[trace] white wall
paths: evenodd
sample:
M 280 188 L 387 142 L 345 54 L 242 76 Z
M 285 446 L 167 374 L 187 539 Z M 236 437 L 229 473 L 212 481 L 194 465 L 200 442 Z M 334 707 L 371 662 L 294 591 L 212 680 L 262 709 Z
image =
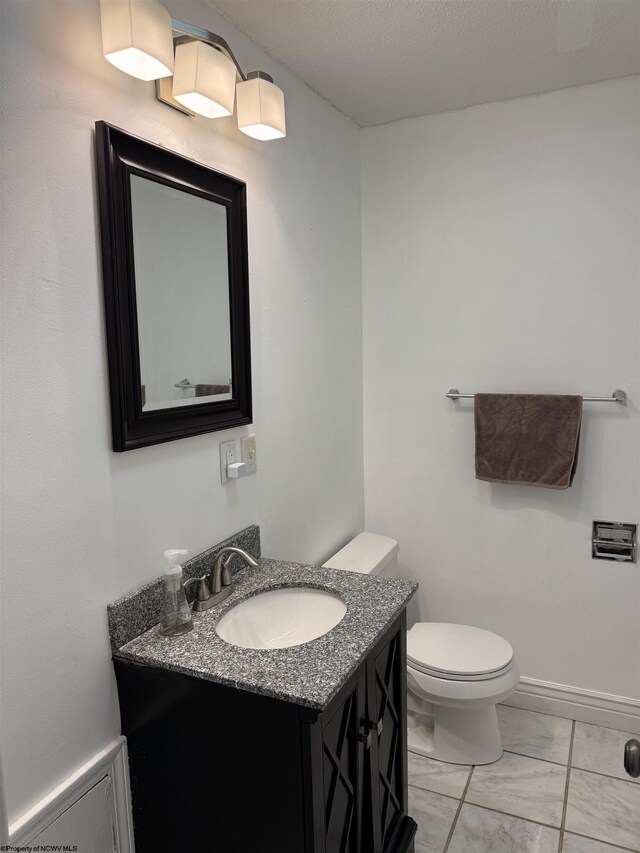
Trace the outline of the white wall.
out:
M 639 170 L 639 80 L 630 78 L 366 129 L 362 134 L 365 474 L 366 527 L 398 538 L 405 572 L 420 581 L 419 604 L 423 619 L 472 623 L 499 632 L 513 642 L 524 676 L 625 696 L 640 697 L 640 567 L 590 559 L 591 520 L 640 521 Z M 628 391 L 631 405 L 585 404 L 579 466 L 573 487 L 565 492 L 490 484 L 474 480 L 473 409 L 471 401 L 449 402 L 444 395 L 452 385 L 464 390 L 607 394 L 620 386 Z
M 2 706 L 0 738 L 10 821 L 18 816 L 120 732 L 106 627 L 106 603 L 161 573 L 163 548 L 186 547 L 194 554 L 254 521 L 262 525 L 265 554 L 314 562 L 362 528 L 361 265 L 358 129 L 198 0 L 167 3 L 173 15 L 218 32 L 232 44 L 243 67 L 266 69 L 286 93 L 288 138 L 259 144 L 238 132 L 232 120 L 190 119 L 155 101 L 153 86 L 123 75 L 102 58 L 98 0 L 1 3 L 3 368 L 2 645 Z M 242 431 L 211 434 L 121 454 L 112 453 L 98 238 L 93 126 L 99 118 L 247 181 L 255 429 L 261 468 L 255 476 L 221 487 L 219 479 L 218 442 Z

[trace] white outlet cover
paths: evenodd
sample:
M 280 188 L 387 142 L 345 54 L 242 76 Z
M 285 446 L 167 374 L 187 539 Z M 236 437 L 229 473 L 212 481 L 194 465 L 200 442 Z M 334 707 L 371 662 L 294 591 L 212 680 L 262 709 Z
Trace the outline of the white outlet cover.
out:
M 250 474 L 255 473 L 257 469 L 257 461 L 256 438 L 255 434 L 251 434 L 242 437 L 241 441 L 242 451 L 242 461 L 246 464 L 245 473 Z
M 228 481 L 227 468 L 228 465 L 236 462 L 235 439 L 224 442 L 221 442 L 219 446 L 220 456 L 220 469 L 221 483 L 224 484 Z

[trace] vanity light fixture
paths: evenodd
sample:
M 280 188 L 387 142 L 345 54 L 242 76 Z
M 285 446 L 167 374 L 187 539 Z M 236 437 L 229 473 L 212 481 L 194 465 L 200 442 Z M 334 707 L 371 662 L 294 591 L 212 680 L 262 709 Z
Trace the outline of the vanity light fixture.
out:
M 231 115 L 237 98 L 237 116 L 239 129 L 248 136 L 264 141 L 284 137 L 286 133 L 284 95 L 266 72 L 256 71 L 245 74 L 228 44 L 223 38 L 202 28 L 172 18 L 158 0 L 100 0 L 104 56 L 122 71 L 144 80 L 156 80 L 156 96 L 162 102 L 186 114 L 216 118 Z
M 176 45 L 175 56 L 175 69 L 173 79 L 172 92 L 174 99 L 193 112 L 208 118 L 216 118 L 231 115 L 234 109 L 236 70 L 232 61 L 218 50 L 206 43 L 194 40 L 190 40 Z
M 272 78 L 264 73 L 259 71 L 249 73 L 246 80 L 237 84 L 237 109 L 239 130 L 252 137 L 263 141 L 284 137 L 286 133 L 283 92 L 273 82 Z
M 174 56 L 170 14 L 158 0 L 100 0 L 104 57 L 116 67 L 128 74 L 142 80 L 148 81 L 172 76 L 174 66 Z

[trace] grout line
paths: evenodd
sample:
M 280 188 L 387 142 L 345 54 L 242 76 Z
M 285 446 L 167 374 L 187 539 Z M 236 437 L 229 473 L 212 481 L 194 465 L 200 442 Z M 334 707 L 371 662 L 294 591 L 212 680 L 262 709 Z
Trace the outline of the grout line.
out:
M 502 752 L 515 755 L 563 767 L 571 767 L 572 770 L 577 770 L 599 776 L 635 785 L 640 784 L 629 779 L 592 769 L 570 764 L 572 756 L 570 751 L 568 762 L 564 763 L 541 758 L 512 750 L 504 750 Z
M 633 785 L 640 785 L 640 783 L 635 782 L 630 779 L 612 775 L 601 771 L 569 764 L 572 757 L 572 751 L 570 751 L 569 756 L 566 762 L 554 761 L 546 758 L 542 758 L 513 750 L 504 749 L 502 753 L 506 753 L 532 759 L 532 760 L 551 764 L 556 766 L 565 767 L 571 766 L 571 770 L 577 770 L 610 779 L 627 783 Z M 442 793 L 429 788 L 421 788 L 434 793 Z M 440 794 L 443 796 L 448 796 L 454 799 L 458 799 L 455 795 Z M 424 756 L 426 761 L 432 761 L 434 760 Z M 572 744 L 572 738 L 570 738 L 570 747 Z M 413 787 L 422 787 L 414 784 Z
M 570 765 L 572 770 L 605 778 L 631 785 L 635 787 L 640 787 L 639 783 L 632 781 L 634 780 L 620 777 L 581 767 Z
M 568 762 L 562 762 L 530 755 L 526 753 L 520 752 L 515 751 L 517 750 L 510 750 L 504 749 L 503 752 L 506 753 L 517 755 L 528 758 L 538 761 L 542 761 L 559 766 L 566 767 Z
M 615 845 L 610 842 L 604 841 L 600 839 L 577 832 L 570 831 L 572 832 L 570 833 L 579 837 L 595 841 L 599 844 L 604 845 L 611 848 L 612 851 L 616 851 L 621 850 L 630 853 L 637 853 L 637 849 L 629 848 L 625 846 Z
M 444 797 L 450 799 L 455 800 L 457 803 L 460 799 L 460 797 L 450 794 L 445 794 L 440 791 L 437 791 L 430 788 L 425 788 L 421 786 L 414 783 L 409 782 L 409 787 L 413 788 L 416 791 L 422 791 Z
M 502 811 L 499 809 L 478 804 L 471 801 L 465 800 L 465 804 L 472 806 L 472 807 L 495 813 L 521 821 L 525 823 L 529 823 L 551 829 L 559 832 L 560 828 L 556 825 L 541 822 L 527 817 L 527 818 L 511 813 Z M 571 834 L 594 841 L 600 844 L 605 844 L 612 847 L 612 850 L 622 850 L 629 853 L 638 853 L 638 851 L 633 849 L 607 842 L 593 836 L 584 835 L 583 833 L 571 831 Z
M 544 711 L 534 710 L 504 703 L 499 703 L 497 707 L 502 707 L 540 716 L 548 716 L 557 719 L 563 719 L 589 726 L 608 729 L 623 734 L 627 734 L 633 737 L 639 737 L 640 731 L 630 731 L 613 726 L 605 723 L 581 720 L 573 720 L 564 714 L 550 711 Z M 637 728 L 637 714 L 633 714 L 630 721 L 632 729 Z M 615 712 L 618 713 L 627 713 L 625 712 Z
M 465 802 L 470 785 L 472 776 L 476 766 L 472 764 L 471 769 L 461 798 L 461 802 Z
M 598 723 L 576 720 L 575 722 L 579 724 L 596 728 L 604 728 L 625 735 L 629 735 L 632 737 L 638 737 L 640 734 L 640 730 L 634 731 L 629 731 L 626 729 L 622 729 L 602 723 Z M 638 729 L 636 715 L 635 715 L 632 721 L 632 729 Z
M 568 760 L 567 767 L 567 773 L 565 785 L 565 790 L 563 804 L 558 853 L 562 853 L 564 842 L 564 837 L 566 817 L 568 801 L 569 788 L 571 769 L 572 755 L 573 751 L 576 721 L 572 721 L 572 726 Z
M 555 713 L 548 711 L 544 711 L 532 710 L 528 708 L 522 708 L 516 705 L 511 705 L 503 703 L 499 703 L 497 707 L 502 707 L 530 714 L 541 716 L 548 716 L 557 719 L 562 719 L 572 721 L 570 718 L 563 714 Z M 600 724 L 591 724 L 595 726 Z
M 465 801 L 468 805 L 491 812 L 495 812 L 495 813 L 528 823 L 531 823 L 539 826 L 543 826 L 552 830 L 559 831 L 559 826 L 547 823 L 527 817 L 525 817 L 509 812 L 503 811 L 497 808 L 487 806 L 476 803 L 472 801 Z
M 472 766 L 470 770 L 466 784 L 459 802 L 458 807 L 443 849 L 443 853 L 447 853 L 458 819 L 468 791 L 475 766 Z

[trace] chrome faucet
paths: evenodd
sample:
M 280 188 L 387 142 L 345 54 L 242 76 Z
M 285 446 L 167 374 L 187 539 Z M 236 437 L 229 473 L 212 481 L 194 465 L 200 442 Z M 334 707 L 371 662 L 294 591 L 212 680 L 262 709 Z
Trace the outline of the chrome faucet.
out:
M 252 567 L 257 567 L 258 563 L 247 553 L 242 549 L 232 546 L 228 546 L 220 550 L 217 556 L 212 574 L 211 585 L 211 591 L 212 595 L 217 595 L 221 592 L 223 588 L 233 587 L 233 585 L 228 565 L 235 554 L 242 557 L 247 564 Z
M 206 610 L 226 599 L 235 589 L 228 566 L 234 555 L 241 557 L 250 567 L 256 567 L 260 564 L 242 549 L 232 546 L 228 546 L 221 549 L 217 555 L 208 585 L 205 576 L 188 580 L 185 584 L 185 588 L 192 582 L 199 582 L 196 599 L 193 603 L 193 611 L 198 612 Z

